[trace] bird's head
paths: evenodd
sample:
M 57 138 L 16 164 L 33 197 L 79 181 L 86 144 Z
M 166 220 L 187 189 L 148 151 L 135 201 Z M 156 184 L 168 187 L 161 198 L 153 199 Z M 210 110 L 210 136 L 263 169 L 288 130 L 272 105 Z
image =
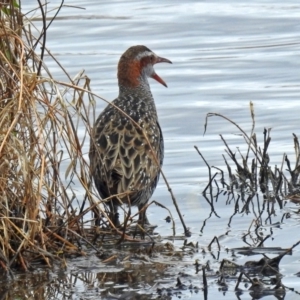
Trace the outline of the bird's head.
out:
M 173 63 L 169 60 L 158 56 L 156 54 L 146 47 L 141 45 L 133 46 L 126 50 L 126 51 L 121 57 L 119 61 L 118 68 L 118 75 L 119 85 L 126 87 L 133 88 L 137 87 L 145 81 L 149 77 L 154 79 L 166 87 L 167 87 L 166 83 L 156 73 L 154 69 L 154 64 L 164 62 L 169 63 Z

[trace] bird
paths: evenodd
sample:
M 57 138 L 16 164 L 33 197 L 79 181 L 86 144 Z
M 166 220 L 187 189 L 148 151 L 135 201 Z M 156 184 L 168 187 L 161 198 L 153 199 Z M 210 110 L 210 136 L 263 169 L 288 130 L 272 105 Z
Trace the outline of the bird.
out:
M 89 154 L 91 174 L 101 199 L 108 198 L 109 218 L 115 226 L 120 226 L 118 208 L 122 204 L 139 207 L 139 217 L 138 222 L 144 224 L 150 224 L 143 207 L 147 204 L 157 186 L 164 157 L 164 143 L 162 131 L 159 122 L 155 103 L 149 85 L 148 78 L 152 78 L 167 88 L 167 83 L 157 75 L 153 66 L 158 63 L 173 63 L 168 59 L 158 56 L 144 45 L 137 45 L 129 48 L 123 53 L 119 60 L 117 73 L 119 89 L 119 94 L 117 98 L 108 104 L 98 117 L 92 129 Z

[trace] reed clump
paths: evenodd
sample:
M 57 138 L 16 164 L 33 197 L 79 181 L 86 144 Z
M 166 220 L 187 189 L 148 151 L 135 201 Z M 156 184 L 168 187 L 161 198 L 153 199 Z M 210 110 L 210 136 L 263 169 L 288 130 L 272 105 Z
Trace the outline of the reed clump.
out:
M 282 209 L 282 200 L 293 197 L 299 198 L 300 188 L 300 182 L 299 178 L 300 172 L 300 149 L 298 137 L 293 133 L 293 138 L 295 154 L 295 163 L 293 167 L 287 154 L 283 152 L 283 158 L 280 166 L 277 165 L 273 166 L 270 163 L 269 147 L 271 142 L 271 128 L 267 129 L 265 128 L 263 132 L 263 143 L 261 146 L 257 140 L 257 136 L 255 132 L 255 120 L 254 105 L 250 101 L 250 113 L 252 121 L 252 128 L 250 134 L 247 134 L 245 130 L 232 120 L 221 114 L 213 113 L 208 113 L 206 118 L 205 131 L 207 126 L 209 117 L 217 116 L 222 118 L 235 126 L 243 140 L 247 150 L 242 153 L 239 148 L 233 149 L 222 135 L 219 135 L 225 146 L 225 151 L 227 155 L 222 154 L 227 168 L 229 181 L 226 182 L 223 171 L 217 167 L 210 167 L 205 160 L 198 148 L 195 147 L 198 152 L 204 160 L 208 167 L 209 171 L 210 181 L 204 191 L 204 194 L 208 188 L 211 191 L 213 183 L 219 188 L 215 179 L 216 175 L 221 175 L 220 181 L 222 188 L 231 193 L 236 192 L 243 194 L 255 195 L 260 192 L 264 195 L 264 199 L 275 200 Z M 212 170 L 214 168 L 218 171 L 212 177 Z M 231 170 L 234 166 L 235 171 Z
M 42 6 L 38 7 L 42 17 L 42 27 L 40 31 L 34 30 L 31 21 L 21 13 L 20 7 L 15 0 L 1 5 L 0 24 L 0 153 L 0 268 L 10 272 L 13 266 L 28 270 L 33 262 L 43 262 L 50 265 L 52 259 L 56 260 L 62 254 L 84 254 L 79 243 L 85 238 L 83 217 L 87 215 L 91 221 L 90 211 L 96 207 L 98 199 L 90 191 L 90 178 L 88 165 L 82 152 L 83 143 L 87 140 L 91 126 L 89 120 L 93 121 L 94 100 L 89 88 L 89 80 L 82 72 L 72 80 L 62 67 L 61 69 L 69 79 L 68 83 L 56 82 L 42 60 L 46 55 L 50 56 L 45 45 L 45 41 L 47 29 L 46 16 Z M 85 194 L 80 202 L 76 196 L 78 183 Z M 77 138 L 79 125 L 86 125 L 81 127 L 82 139 Z M 60 170 L 62 163 L 65 167 L 64 175 Z

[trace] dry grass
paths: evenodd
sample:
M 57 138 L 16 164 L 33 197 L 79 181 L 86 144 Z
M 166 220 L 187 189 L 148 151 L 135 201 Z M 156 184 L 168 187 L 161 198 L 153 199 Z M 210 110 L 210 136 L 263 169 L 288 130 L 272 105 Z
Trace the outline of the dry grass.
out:
M 32 261 L 42 261 L 50 265 L 50 258 L 56 258 L 59 253 L 81 253 L 79 240 L 84 239 L 84 234 L 78 238 L 78 233 L 83 233 L 83 217 L 96 207 L 97 198 L 90 192 L 89 168 L 82 151 L 82 145 L 86 142 L 93 120 L 94 100 L 89 88 L 89 79 L 81 73 L 67 84 L 56 82 L 42 61 L 48 50 L 43 47 L 40 53 L 35 52 L 44 44 L 46 28 L 45 22 L 40 36 L 34 36 L 31 31 L 32 23 L 21 14 L 19 7 L 12 2 L 6 6 L 1 6 L 0 32 L 1 36 L 0 69 L 0 129 L 0 262 L 0 268 L 8 270 L 12 267 L 20 267 L 25 270 L 29 268 Z M 86 192 L 84 200 L 79 202 L 76 197 L 77 190 L 73 187 L 79 184 Z M 67 165 L 65 174 L 60 173 L 61 164 Z M 79 125 L 82 131 L 83 139 L 79 140 L 78 135 Z M 40 6 L 43 21 L 46 18 Z

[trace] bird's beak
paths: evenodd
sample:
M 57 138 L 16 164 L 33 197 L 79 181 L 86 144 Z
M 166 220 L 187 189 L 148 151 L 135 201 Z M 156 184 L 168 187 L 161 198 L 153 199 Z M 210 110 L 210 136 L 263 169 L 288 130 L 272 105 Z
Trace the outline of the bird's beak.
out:
M 164 62 L 172 64 L 173 63 L 169 60 L 165 58 L 160 57 L 156 57 L 156 62 L 154 63 L 159 63 Z
M 154 72 L 151 77 L 166 87 L 167 87 L 167 84 L 165 83 L 163 79 L 162 79 Z M 165 58 L 159 57 L 157 55 L 155 63 L 156 65 L 156 63 L 160 63 L 164 62 L 172 64 L 173 63 L 169 60 Z

